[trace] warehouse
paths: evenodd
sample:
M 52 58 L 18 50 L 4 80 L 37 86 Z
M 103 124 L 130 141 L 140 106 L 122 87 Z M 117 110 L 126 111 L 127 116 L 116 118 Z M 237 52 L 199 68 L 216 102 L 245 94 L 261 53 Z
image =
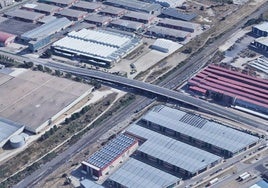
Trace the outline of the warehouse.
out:
M 5 16 L 10 18 L 14 18 L 20 20 L 28 22 L 32 22 L 34 23 L 41 19 L 46 15 L 44 14 L 30 11 L 19 9 L 15 9 L 17 10 L 14 10 L 4 13 Z
M 170 19 L 166 18 L 164 18 L 159 21 L 157 25 L 160 26 L 174 29 L 188 32 L 192 32 L 192 34 L 195 30 L 195 27 L 193 23 L 183 21 Z
M 26 3 L 28 4 L 25 4 L 21 7 L 24 9 L 37 12 L 42 13 L 47 15 L 51 15 L 61 10 L 61 8 L 57 6 L 40 3 L 32 4 Z
M 151 14 L 155 14 L 157 15 L 161 13 L 161 5 L 157 4 L 152 4 L 143 2 L 136 0 L 129 1 L 127 0 L 107 0 L 103 3 L 105 4 L 114 6 L 130 10 L 132 11 L 143 12 Z
M 8 33 L 0 31 L 0 46 L 7 46 L 12 43 L 13 43 L 16 37 L 15 35 Z
M 173 8 L 177 7 L 182 6 L 185 1 L 186 0 L 142 0 L 150 3 L 157 3 L 164 7 L 175 7 Z
M 155 37 L 159 38 L 163 38 L 168 39 L 175 41 L 183 41 L 188 37 L 190 37 L 190 32 L 180 31 L 173 29 L 157 26 L 153 26 L 149 28 L 148 28 L 146 32 L 146 35 Z
M 106 188 L 102 186 L 98 184 L 97 184 L 94 182 L 88 179 L 82 179 L 84 180 L 80 181 L 80 187 L 83 188 Z
M 79 21 L 85 18 L 88 13 L 84 11 L 82 11 L 71 9 L 64 9 L 62 10 L 54 15 L 57 15 L 55 16 L 65 17 L 69 19 L 70 20 L 75 21 Z
M 258 37 L 268 37 L 268 22 L 264 22 L 262 23 L 252 27 L 252 33 Z
M 160 18 L 161 17 L 174 19 L 186 21 L 190 21 L 194 19 L 197 15 L 194 13 L 186 13 L 182 12 L 175 8 L 166 8 L 168 9 L 163 9 L 161 12 Z
M 176 50 L 177 49 L 181 47 L 182 47 L 182 45 L 172 41 L 164 39 L 158 39 L 149 47 L 152 49 L 165 53 L 169 53 Z
M 78 1 L 79 0 L 38 0 L 41 2 L 54 5 L 62 7 L 65 7 L 73 5 L 74 3 Z
M 14 19 L 10 18 L 12 19 L 8 19 L 2 22 L 0 22 L 0 31 L 8 33 L 19 36 L 24 33 L 33 29 L 39 27 L 39 24 L 29 23 L 31 22 L 26 22 Z
M 161 168 L 182 177 L 188 178 L 197 175 L 218 164 L 222 162 L 222 158 L 218 156 L 190 145 L 169 137 L 156 132 L 152 130 L 148 129 L 136 124 L 133 124 L 127 129 L 125 134 L 132 136 L 137 139 L 141 143 L 134 155 L 139 156 L 143 160 L 156 164 Z
M 147 128 L 151 129 L 156 130 L 164 134 L 169 136 L 191 144 L 197 147 L 211 151 L 216 154 L 226 157 L 230 157 L 244 151 L 258 142 L 259 138 L 215 122 L 201 117 L 200 116 L 164 106 L 157 106 L 142 117 L 139 123 Z
M 82 99 L 91 93 L 93 87 L 88 85 L 61 78 L 40 72 L 28 70 L 19 70 L 17 71 L 11 73 L 17 76 L 12 76 L 4 74 L 5 78 L 0 78 L 0 117 L 6 118 L 24 125 L 26 130 L 34 133 L 38 133 L 40 132 L 53 121 L 62 115 Z
M 103 30 L 91 30 L 83 29 L 77 32 L 75 31 L 70 32 L 67 36 L 60 40 L 56 42 L 52 45 L 52 48 L 55 53 L 56 54 L 72 58 L 76 58 L 81 60 L 84 62 L 95 64 L 99 66 L 103 66 L 108 67 L 112 66 L 112 64 L 119 61 L 142 44 L 141 39 L 131 36 L 107 31 Z
M 72 9 L 74 9 L 82 11 L 92 12 L 96 12 L 102 9 L 103 7 L 103 5 L 101 3 L 93 2 L 80 1 L 76 3 L 72 6 Z
M 109 27 L 114 28 L 125 31 L 132 32 L 139 32 L 143 31 L 144 27 L 144 24 L 139 22 L 130 21 L 119 19 L 115 20 L 114 20 L 110 22 Z
M 130 158 L 130 159 L 111 175 L 107 181 L 107 183 L 113 187 L 118 187 L 139 188 L 172 188 L 178 186 L 180 183 L 180 179 L 177 177 L 169 174 L 156 168 L 144 163 L 132 158 Z
M 253 47 L 257 50 L 265 54 L 266 56 L 268 53 L 268 37 L 260 37 L 256 39 L 255 39 L 253 43 L 250 45 Z
M 91 24 L 95 24 L 95 25 L 100 27 L 103 26 L 107 25 L 112 19 L 110 16 L 106 16 L 95 14 L 91 14 L 93 15 L 90 15 L 84 19 L 84 21 Z
M 4 118 L 0 117 L 0 148 L 2 148 L 9 140 L 12 136 L 20 134 L 24 129 L 24 125 L 19 124 Z M 0 75 L 1 78 L 3 76 L 1 75 Z
M 230 70 L 214 65 L 210 65 L 188 81 L 188 86 L 195 86 L 206 90 L 206 96 L 215 100 L 223 102 L 228 105 L 238 106 L 246 108 L 266 114 L 268 114 L 268 81 L 264 79 L 254 77 L 238 72 Z
M 267 58 L 263 56 L 259 57 L 257 59 L 250 61 L 247 65 L 253 69 L 264 73 L 267 74 L 268 74 L 268 58 Z
M 119 164 L 123 162 L 137 149 L 138 145 L 138 141 L 133 138 L 127 136 L 123 134 L 120 134 L 115 138 L 111 140 L 99 150 L 92 155 L 90 156 L 88 160 L 82 162 L 82 170 L 87 173 L 88 176 L 91 177 L 98 179 L 107 174 L 114 168 L 116 168 Z
M 156 16 L 146 13 L 134 12 L 132 11 L 128 13 L 122 17 L 122 19 L 134 21 L 139 22 L 146 24 L 150 24 L 154 22 L 156 18 Z
M 105 6 L 105 8 L 99 11 L 99 14 L 106 16 L 119 17 L 123 16 L 127 11 L 125 9 L 109 6 Z
M 73 22 L 68 20 L 69 19 L 62 17 L 64 18 L 58 18 L 40 26 L 41 27 L 36 28 L 21 35 L 20 39 L 28 44 L 31 51 L 35 51 L 47 45 L 51 42 L 51 40 L 55 34 L 63 30 L 72 25 Z

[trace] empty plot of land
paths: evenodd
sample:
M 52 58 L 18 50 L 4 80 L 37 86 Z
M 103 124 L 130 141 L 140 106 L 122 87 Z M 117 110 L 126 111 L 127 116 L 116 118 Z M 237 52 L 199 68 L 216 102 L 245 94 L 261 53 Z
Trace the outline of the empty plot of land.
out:
M 63 113 L 67 110 L 81 98 L 91 92 L 92 87 L 87 85 L 61 78 L 38 72 L 30 71 L 26 71 L 15 77 L 13 77 L 6 75 L 0 74 L 1 83 L 0 86 L 0 116 L 19 122 L 25 125 L 27 130 L 34 132 L 38 132 L 42 127 L 46 125 L 48 121 Z M 4 78 L 2 82 L 2 77 Z

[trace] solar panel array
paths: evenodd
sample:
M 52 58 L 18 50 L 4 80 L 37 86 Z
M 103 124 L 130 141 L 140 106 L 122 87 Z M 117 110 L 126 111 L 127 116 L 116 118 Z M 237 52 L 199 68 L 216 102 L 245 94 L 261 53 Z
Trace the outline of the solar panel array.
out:
M 135 139 L 134 139 L 123 134 L 120 134 L 114 139 L 110 141 L 102 148 L 98 151 L 93 154 L 87 161 L 89 163 L 99 168 L 104 168 L 121 155 L 126 150 L 135 143 Z
M 190 125 L 198 128 L 202 128 L 207 122 L 208 121 L 203 118 L 196 115 L 190 114 L 186 114 L 179 120 L 182 122 L 186 123 Z
M 258 142 L 259 138 L 255 136 L 251 135 L 216 122 L 214 121 L 210 121 L 204 118 L 200 117 L 191 117 L 194 115 L 185 115 L 189 113 L 183 111 L 175 109 L 165 106 L 157 106 L 156 108 L 150 111 L 142 117 L 142 121 L 147 121 L 180 133 L 186 135 L 190 136 L 194 139 L 199 140 L 205 143 L 208 143 L 219 148 L 235 153 L 254 143 Z M 203 119 L 204 121 L 200 120 Z
M 221 159 L 221 157 L 200 149 L 184 143 L 172 138 L 163 135 L 159 133 L 143 127 L 136 124 L 132 124 L 126 131 L 129 133 L 145 139 L 146 140 L 137 150 L 148 155 L 156 158 L 190 172 L 195 173 L 210 166 L 213 163 L 218 163 Z

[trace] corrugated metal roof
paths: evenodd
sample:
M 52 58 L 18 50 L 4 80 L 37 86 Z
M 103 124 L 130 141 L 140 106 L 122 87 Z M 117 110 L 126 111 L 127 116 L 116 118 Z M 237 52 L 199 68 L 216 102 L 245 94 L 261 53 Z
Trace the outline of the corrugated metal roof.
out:
M 54 43 L 53 47 L 76 54 L 81 54 L 91 58 L 92 57 L 99 58 L 103 60 L 110 61 L 115 61 L 132 49 L 136 47 L 141 41 L 140 39 L 133 37 L 112 32 L 101 30 L 91 30 L 83 29 L 78 32 L 74 31 L 68 34 L 68 36 Z
M 15 9 L 17 10 L 13 10 L 5 13 L 6 17 L 7 16 L 13 17 L 20 18 L 28 20 L 35 21 L 45 16 L 45 14 L 29 11 L 20 9 Z
M 68 5 L 75 2 L 77 0 L 39 0 L 39 1 L 47 3 L 52 3 L 57 4 Z
M 119 169 L 110 176 L 109 179 L 122 185 L 129 188 L 158 188 L 167 187 L 172 184 L 176 183 L 181 180 L 177 177 L 176 177 L 158 169 L 144 163 L 132 158 L 130 158 L 126 163 L 122 165 Z
M 94 2 L 80 1 L 76 3 L 72 6 L 74 7 L 81 8 L 89 10 L 94 10 L 102 7 L 104 6 L 100 3 L 96 2 Z
M 131 10 L 138 10 L 144 12 L 146 12 L 157 11 L 161 9 L 161 6 L 158 4 L 152 4 L 139 1 L 135 0 L 130 1 L 128 0 L 107 0 L 103 3 L 107 4 L 119 6 L 124 7 Z
M 85 179 L 81 181 L 80 180 L 80 185 L 84 188 L 104 188 L 104 187 L 98 184 L 97 184 L 94 182 L 90 180 L 86 179 Z
M 153 26 L 147 29 L 148 32 L 152 32 L 162 36 L 164 37 L 165 36 L 171 36 L 177 38 L 185 38 L 191 33 L 183 31 L 179 31 L 175 29 L 168 28 L 159 26 Z
M 136 140 L 123 134 L 120 134 L 115 138 L 110 141 L 102 148 L 89 157 L 89 158 L 86 162 L 97 167 L 101 169 L 105 168 L 112 162 L 125 152 L 126 150 L 137 142 Z
M 143 25 L 143 24 L 139 22 L 125 20 L 119 19 L 115 20 L 114 20 L 110 22 L 110 24 L 118 26 L 122 26 L 123 27 L 137 30 L 138 29 L 144 26 Z
M 189 114 L 185 112 L 179 110 L 164 106 L 158 106 L 152 110 L 142 117 L 142 119 L 149 121 L 162 126 L 186 135 L 188 135 L 194 138 L 226 150 L 234 153 L 258 141 L 259 138 L 226 126 L 213 121 L 207 120 L 203 118 L 196 115 Z M 185 119 L 186 117 L 187 121 Z
M 215 155 L 184 143 L 168 137 L 148 129 L 140 126 L 136 124 L 132 124 L 125 132 L 139 136 L 147 140 L 137 149 L 140 151 L 170 164 L 176 166 L 192 173 L 195 173 L 209 166 L 213 163 L 221 160 L 221 157 Z M 164 121 L 168 119 L 161 116 L 162 120 L 160 122 L 160 118 L 154 119 L 159 121 L 157 122 L 162 124 L 163 120 Z
M 147 21 L 152 19 L 156 17 L 155 16 L 151 14 L 146 13 L 136 12 L 130 11 L 132 12 L 127 13 L 123 18 L 125 17 L 138 19 L 141 20 L 147 20 Z
M 268 29 L 268 22 L 263 22 L 263 23 L 253 26 L 253 27 L 263 31 L 266 31 L 267 33 Z
M 159 24 L 163 24 L 172 26 L 181 27 L 189 29 L 193 29 L 194 31 L 195 27 L 193 23 L 192 23 L 179 20 L 175 20 L 166 18 L 162 19 L 157 23 Z
M 195 18 L 197 15 L 193 13 L 186 13 L 178 11 L 176 8 L 166 8 L 168 9 L 163 9 L 161 12 L 163 15 L 174 18 L 175 19 L 183 20 L 185 21 L 189 21 Z
M 57 18 L 59 19 L 55 19 L 47 23 L 42 25 L 39 27 L 25 33 L 21 35 L 21 38 L 25 40 L 35 40 L 49 36 L 55 33 L 60 31 L 65 28 L 69 27 L 73 22 L 69 20 L 66 18 Z
M 24 125 L 19 124 L 4 118 L 0 117 L 0 143 L 1 147 L 4 143 L 2 142 L 6 140 L 10 137 L 16 132 L 21 129 L 23 129 Z
M 100 23 L 109 22 L 111 19 L 112 18 L 108 16 L 104 16 L 97 14 L 93 14 L 88 16 L 83 20 L 88 21 L 90 21 Z
M 70 9 L 66 9 L 66 8 L 62 10 L 55 14 L 69 17 L 76 18 L 82 17 L 88 14 L 87 12 L 78 10 Z

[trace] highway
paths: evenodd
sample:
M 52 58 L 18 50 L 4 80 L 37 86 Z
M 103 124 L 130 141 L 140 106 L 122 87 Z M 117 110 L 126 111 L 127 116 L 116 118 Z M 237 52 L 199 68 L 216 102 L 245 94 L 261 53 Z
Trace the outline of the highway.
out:
M 197 98 L 189 96 L 167 88 L 136 80 L 134 80 L 104 72 L 92 70 L 82 69 L 84 68 L 71 67 L 63 65 L 52 63 L 48 63 L 47 66 L 66 72 L 67 72 L 84 77 L 88 77 L 97 79 L 114 83 L 119 84 L 123 86 L 129 87 L 145 92 L 150 93 L 180 102 L 182 102 L 199 108 L 209 112 L 229 119 L 243 124 L 248 125 L 265 130 L 267 129 L 267 125 L 256 121 L 246 117 L 242 117 L 236 113 L 231 111 L 224 107 L 219 106 Z
M 77 153 L 92 143 L 95 143 L 101 135 L 120 122 L 124 120 L 136 111 L 142 107 L 142 104 L 148 104 L 154 100 L 141 96 L 137 96 L 135 102 L 131 104 L 122 110 L 116 113 L 114 116 L 107 119 L 91 132 L 86 133 L 81 139 L 71 146 L 65 151 L 51 161 L 40 167 L 40 169 L 35 172 L 31 175 L 26 177 L 26 178 L 14 187 L 41 187 L 43 186 L 38 186 L 38 182 L 45 179 L 48 175 L 55 171 L 60 166 L 70 159 L 73 155 Z M 172 89 L 173 88 L 180 84 L 206 63 L 213 54 L 220 44 L 227 40 L 230 36 L 232 34 L 236 31 L 248 20 L 259 15 L 265 11 L 268 8 L 267 4 L 253 14 L 249 16 L 243 21 L 235 25 L 232 29 L 216 40 L 213 43 L 206 47 L 188 61 L 184 66 L 179 69 L 175 71 L 170 75 L 162 82 L 161 82 L 157 88 L 161 86 Z M 55 68 L 58 66 L 52 63 L 48 63 L 44 60 L 38 59 L 37 63 L 34 59 L 30 59 L 26 57 L 20 57 L 13 54 L 16 59 L 30 60 L 38 64 L 42 64 L 46 66 L 51 66 Z M 247 119 L 248 120 L 242 119 L 242 120 L 247 122 L 247 124 L 251 124 L 258 127 L 267 129 L 265 125 L 261 125 L 253 120 Z M 205 109 L 208 103 L 200 100 L 191 98 L 192 102 L 198 101 L 198 105 L 202 105 Z M 57 67 L 62 70 L 72 70 L 73 68 L 69 67 Z M 89 70 L 83 70 L 82 75 L 86 74 L 87 76 Z M 115 75 L 106 75 L 110 80 Z M 177 92 L 173 91 L 172 94 L 176 92 L 176 95 L 183 95 Z M 231 113 L 232 117 L 237 115 Z M 100 74 L 95 72 L 92 74 Z M 218 106 L 216 107 L 222 109 L 222 108 Z M 74 70 L 75 73 L 78 70 Z M 229 109 L 223 109 L 226 111 Z M 237 119 L 239 117 L 233 117 Z M 95 75 L 91 75 L 92 77 Z

